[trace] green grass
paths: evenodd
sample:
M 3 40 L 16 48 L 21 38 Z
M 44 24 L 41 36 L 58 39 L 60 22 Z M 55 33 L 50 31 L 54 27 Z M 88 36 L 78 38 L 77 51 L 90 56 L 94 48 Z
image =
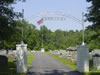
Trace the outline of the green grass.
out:
M 26 73 L 16 73 L 16 61 L 15 63 L 14 59 L 10 59 L 12 58 L 8 59 L 8 66 L 3 66 L 5 65 L 1 66 L 0 67 L 0 75 L 26 75 Z M 33 56 L 35 55 L 31 54 L 28 54 L 27 58 L 28 60 L 27 64 L 28 66 L 29 69 L 31 62 L 32 64 Z
M 30 64 L 32 64 L 33 57 L 34 57 L 33 53 L 31 54 L 30 54 L 27 56 L 28 60 L 27 65 L 28 63 L 28 67 L 30 67 Z
M 84 75 L 100 75 L 100 71 L 91 71 L 87 73 L 84 73 Z
M 70 68 L 74 70 L 76 70 L 76 62 L 73 62 L 65 58 L 60 58 L 59 55 L 56 55 L 49 53 L 46 52 L 47 55 L 48 53 L 48 55 L 53 57 L 64 64 Z

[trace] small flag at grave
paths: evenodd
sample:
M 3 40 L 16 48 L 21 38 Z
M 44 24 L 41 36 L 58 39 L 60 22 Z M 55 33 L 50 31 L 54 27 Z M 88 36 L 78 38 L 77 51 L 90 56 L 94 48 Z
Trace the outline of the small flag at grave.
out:
M 41 20 L 37 21 L 37 25 L 38 23 L 39 25 L 43 23 L 43 17 Z

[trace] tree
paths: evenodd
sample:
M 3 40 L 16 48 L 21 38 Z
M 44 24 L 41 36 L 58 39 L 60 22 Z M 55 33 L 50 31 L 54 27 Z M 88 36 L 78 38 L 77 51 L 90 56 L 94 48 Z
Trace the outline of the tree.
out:
M 87 0 L 87 1 L 92 3 L 92 4 L 89 8 L 88 6 L 88 11 L 90 11 L 86 14 L 87 20 L 93 23 L 91 27 L 91 28 L 96 29 L 94 30 L 100 29 L 100 0 Z
M 87 2 L 91 2 L 92 5 L 88 8 L 88 13 L 86 15 L 88 21 L 94 23 L 92 25 L 87 27 L 90 31 L 91 28 L 91 30 L 95 32 L 96 33 L 92 36 L 91 37 L 91 42 L 90 46 L 92 44 L 93 45 L 93 43 L 96 44 L 96 48 L 100 48 L 100 0 L 87 0 Z M 95 47 L 91 48 L 93 49 Z M 93 41 L 94 40 L 96 41 Z
M 90 28 L 98 33 L 95 35 L 94 36 L 95 40 L 96 38 L 100 37 L 100 0 L 87 0 L 87 2 L 91 2 L 92 4 L 89 8 L 88 6 L 88 11 L 89 11 L 86 15 L 88 21 L 94 23 L 90 26 L 87 27 Z M 100 39 L 100 38 L 99 38 L 99 39 Z
M 15 19 L 16 19 L 21 16 L 20 13 L 16 12 L 13 11 L 13 7 L 11 5 L 16 3 L 18 1 L 26 1 L 24 0 L 0 0 L 0 39 L 2 40 L 9 39 L 10 35 L 11 34 L 15 31 L 14 30 L 11 25 L 15 26 L 16 22 Z
M 41 30 L 40 31 L 41 35 L 40 33 L 41 39 L 40 37 L 41 41 L 41 45 L 42 47 L 42 43 L 44 48 L 45 46 L 46 50 L 48 47 L 47 47 L 51 40 L 50 41 L 51 37 L 51 30 L 47 29 L 47 27 L 43 25 L 42 27 L 41 25 Z

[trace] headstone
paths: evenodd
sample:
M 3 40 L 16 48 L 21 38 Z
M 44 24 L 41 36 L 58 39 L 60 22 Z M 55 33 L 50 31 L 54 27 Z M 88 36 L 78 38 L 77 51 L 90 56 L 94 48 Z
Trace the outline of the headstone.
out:
M 60 53 L 60 57 L 65 58 L 67 57 L 67 53 L 66 50 L 60 50 L 59 53 Z
M 70 47 L 68 48 L 67 49 L 68 53 L 67 58 L 71 60 L 72 61 L 77 61 L 77 51 L 76 47 Z
M 25 44 L 18 44 L 17 46 L 16 44 L 17 55 L 16 59 L 17 57 L 17 73 L 23 73 L 27 72 L 27 45 Z
M 52 53 L 52 50 L 48 51 L 51 53 Z
M 0 66 L 4 66 L 8 65 L 8 57 L 6 56 L 0 55 Z
M 53 50 L 52 53 L 53 54 L 59 54 L 61 53 L 57 50 Z
M 88 47 L 84 45 L 80 45 L 77 49 L 77 70 L 80 72 L 89 72 L 89 48 Z
M 93 66 L 95 69 L 100 70 L 100 50 L 94 50 L 93 53 Z
M 45 52 L 44 48 L 41 48 L 41 52 L 45 53 L 43 52 Z
M 0 50 L 0 55 L 6 55 L 6 50 Z

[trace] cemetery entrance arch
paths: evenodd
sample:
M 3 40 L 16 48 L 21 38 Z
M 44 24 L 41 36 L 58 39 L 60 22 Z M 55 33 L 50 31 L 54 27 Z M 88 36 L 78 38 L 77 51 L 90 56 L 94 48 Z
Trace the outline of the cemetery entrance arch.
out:
M 82 20 L 79 19 L 69 14 L 62 12 L 41 12 L 36 14 L 35 14 L 31 17 L 33 18 L 40 17 L 41 18 L 40 23 L 42 19 L 43 20 L 46 20 L 44 21 L 48 20 L 52 20 L 61 21 L 66 20 L 66 18 L 71 19 L 76 22 L 80 25 L 82 26 L 82 45 L 85 45 L 84 40 L 84 14 L 82 12 Z M 59 16 L 60 14 L 60 17 L 50 17 L 47 15 L 58 15 Z
M 41 20 L 65 20 L 67 18 L 74 20 L 74 21 L 79 23 L 82 27 L 82 45 L 77 48 L 78 52 L 76 53 L 78 54 L 77 58 L 78 56 L 77 61 L 77 70 L 80 72 L 88 72 L 89 70 L 89 62 L 88 55 L 89 51 L 88 47 L 85 46 L 84 41 L 84 19 L 83 21 L 84 17 L 84 15 L 82 12 L 82 20 L 80 20 L 77 18 L 69 14 L 68 14 L 61 12 L 41 12 L 36 14 L 32 17 L 37 17 L 41 16 Z M 46 17 L 47 15 L 51 15 L 49 14 L 54 14 L 62 16 L 60 18 Z M 23 34 L 23 26 L 22 28 L 22 36 Z

